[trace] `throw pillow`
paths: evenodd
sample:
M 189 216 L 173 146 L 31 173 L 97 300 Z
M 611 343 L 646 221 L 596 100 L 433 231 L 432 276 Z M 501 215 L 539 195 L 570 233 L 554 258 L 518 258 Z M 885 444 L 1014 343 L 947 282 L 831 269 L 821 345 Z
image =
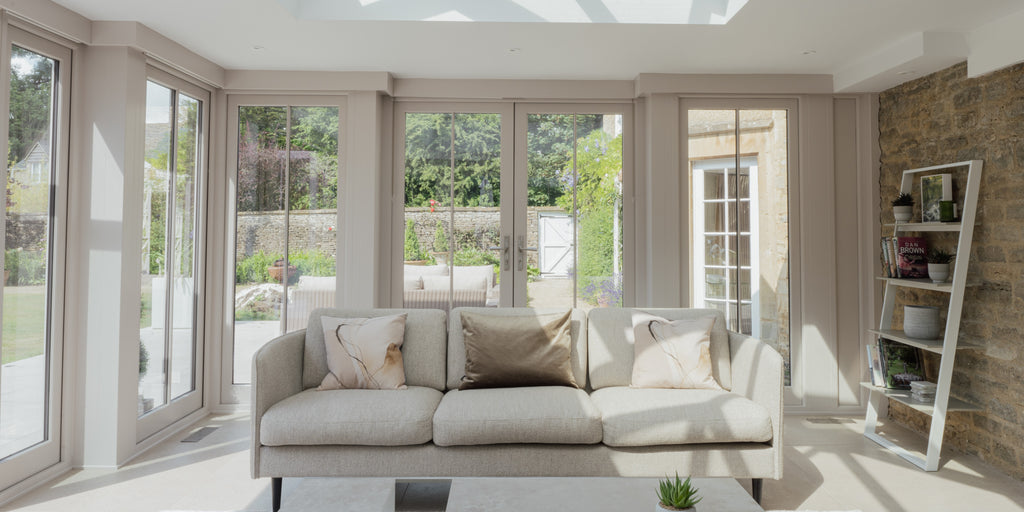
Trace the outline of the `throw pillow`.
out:
M 571 350 L 571 311 L 563 313 L 523 316 L 510 316 L 479 313 L 462 312 L 461 317 L 466 355 L 465 375 L 459 389 L 506 387 L 544 386 L 550 385 L 578 387 L 573 374 L 570 360 Z
M 404 340 L 406 314 L 370 318 L 344 318 L 322 317 L 329 373 L 325 376 L 318 389 L 322 390 L 343 389 L 405 389 L 404 365 L 400 348 Z
M 633 388 L 723 389 L 713 377 L 710 353 L 710 334 L 715 321 L 713 316 L 692 319 L 672 321 L 648 314 L 633 313 L 634 347 L 634 360 L 631 383 Z

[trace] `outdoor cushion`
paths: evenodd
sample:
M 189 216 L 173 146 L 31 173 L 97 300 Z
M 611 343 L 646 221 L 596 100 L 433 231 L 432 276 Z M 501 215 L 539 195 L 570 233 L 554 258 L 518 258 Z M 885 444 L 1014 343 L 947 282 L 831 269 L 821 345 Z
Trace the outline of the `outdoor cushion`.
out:
M 709 316 L 716 316 L 716 321 L 711 331 L 709 348 L 713 377 L 726 390 L 732 389 L 730 343 L 724 315 L 721 311 L 710 309 L 628 308 L 595 308 L 589 312 L 587 321 L 588 325 L 587 343 L 590 386 L 594 389 L 630 385 L 634 358 L 634 341 L 632 317 L 634 312 L 645 312 L 671 321 Z M 449 376 L 451 370 L 449 357 Z
M 488 287 L 487 281 L 483 277 L 468 275 L 470 276 L 456 274 L 455 276 L 436 276 L 430 275 L 422 277 L 423 289 L 428 290 L 448 290 L 452 288 L 459 290 L 479 290 L 486 291 Z
M 260 425 L 260 439 L 262 444 L 270 446 L 295 445 L 352 445 L 385 446 L 417 445 L 429 442 L 432 436 L 432 417 L 443 395 L 435 389 L 411 386 L 404 390 L 364 390 L 360 389 L 321 391 L 310 389 L 287 398 L 269 408 L 262 418 Z
M 772 440 L 772 424 L 769 411 L 763 406 L 737 394 L 720 390 L 692 389 L 641 389 L 625 387 L 609 387 L 594 391 L 591 395 L 592 401 L 600 411 L 603 425 L 603 443 L 609 446 L 624 447 L 710 443 L 765 442 Z
M 519 443 L 570 444 L 595 444 L 601 442 L 602 434 L 600 413 L 582 389 L 555 386 L 519 388 L 497 388 L 449 391 L 441 401 L 434 416 L 434 443 L 439 446 L 477 445 Z

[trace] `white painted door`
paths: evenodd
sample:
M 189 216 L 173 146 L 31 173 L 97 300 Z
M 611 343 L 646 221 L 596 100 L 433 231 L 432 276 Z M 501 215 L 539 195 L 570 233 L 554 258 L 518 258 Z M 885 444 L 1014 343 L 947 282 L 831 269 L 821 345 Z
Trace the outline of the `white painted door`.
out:
M 570 215 L 562 212 L 538 212 L 538 232 L 540 249 L 539 256 L 540 273 L 542 277 L 567 277 L 572 267 L 573 245 L 573 220 Z

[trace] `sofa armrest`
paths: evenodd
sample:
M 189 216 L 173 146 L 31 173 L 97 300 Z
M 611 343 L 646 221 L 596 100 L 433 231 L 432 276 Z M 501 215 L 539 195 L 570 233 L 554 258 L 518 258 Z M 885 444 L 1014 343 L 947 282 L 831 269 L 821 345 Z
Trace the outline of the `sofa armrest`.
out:
M 253 356 L 251 379 L 251 471 L 253 479 L 259 477 L 258 470 L 259 450 L 261 443 L 259 434 L 262 416 L 273 404 L 302 391 L 303 356 L 305 340 L 305 330 L 291 332 L 270 341 L 260 348 Z
M 783 396 L 784 370 L 782 357 L 778 352 L 759 339 L 729 331 L 732 375 L 732 391 L 766 407 L 770 414 L 772 421 L 773 436 L 771 444 L 776 450 L 776 467 L 777 479 L 782 477 L 783 410 Z

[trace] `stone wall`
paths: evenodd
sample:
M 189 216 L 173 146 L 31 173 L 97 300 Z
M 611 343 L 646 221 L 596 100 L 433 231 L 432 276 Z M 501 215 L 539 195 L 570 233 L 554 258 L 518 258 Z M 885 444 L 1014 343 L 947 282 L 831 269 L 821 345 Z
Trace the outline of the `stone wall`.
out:
M 284 249 L 284 211 L 270 212 L 244 212 L 238 214 L 236 248 L 238 256 L 249 256 L 261 250 L 267 253 L 282 254 Z M 292 252 L 318 250 L 333 257 L 336 253 L 336 212 L 332 210 L 303 210 L 291 212 L 289 227 Z M 455 236 L 457 247 L 471 246 L 481 248 L 500 245 L 500 212 L 498 208 L 486 207 L 455 208 Z M 446 233 L 450 232 L 451 213 L 441 207 L 432 212 L 426 207 L 411 207 L 405 209 L 405 218 L 413 220 L 420 247 L 429 253 L 434 249 L 435 234 L 438 220 L 442 223 Z M 561 207 L 529 207 L 527 213 L 527 243 L 529 247 L 537 247 L 538 237 L 539 213 L 548 211 L 561 212 Z M 537 252 L 530 252 L 528 257 L 529 265 L 537 265 Z
M 1024 123 L 1024 65 L 1018 65 L 977 78 L 966 78 L 966 62 L 886 91 L 880 95 L 879 116 L 881 223 L 891 223 L 893 218 L 889 203 L 897 194 L 903 169 L 976 159 L 984 160 L 978 215 L 968 273 L 969 286 L 964 297 L 960 341 L 980 345 L 982 349 L 957 351 L 951 394 L 982 406 L 982 413 L 950 413 L 946 426 L 945 446 L 976 455 L 1017 478 L 1024 479 Z M 890 403 L 890 418 L 926 433 L 931 418 L 899 404 Z M 931 304 L 945 307 L 946 299 L 936 293 L 905 291 L 900 295 L 898 304 Z M 929 380 L 936 379 L 938 358 L 928 355 Z M 954 173 L 954 183 L 962 196 L 966 172 Z M 920 219 L 920 190 L 915 186 L 915 218 Z M 953 246 L 953 239 L 932 238 L 934 244 Z M 896 326 L 901 325 L 901 311 L 897 306 Z
M 275 212 L 243 212 L 238 214 L 237 221 L 236 253 L 240 260 L 261 250 L 267 253 L 284 254 L 284 236 L 285 216 L 283 210 Z M 289 252 L 303 252 L 317 250 L 334 258 L 336 254 L 336 232 L 337 213 L 333 210 L 298 210 L 290 212 L 289 227 L 291 248 Z
M 48 235 L 48 214 L 41 213 L 37 214 L 33 213 L 24 214 L 20 213 L 9 213 L 6 220 L 5 247 L 9 249 L 21 248 L 26 249 L 41 249 Z

